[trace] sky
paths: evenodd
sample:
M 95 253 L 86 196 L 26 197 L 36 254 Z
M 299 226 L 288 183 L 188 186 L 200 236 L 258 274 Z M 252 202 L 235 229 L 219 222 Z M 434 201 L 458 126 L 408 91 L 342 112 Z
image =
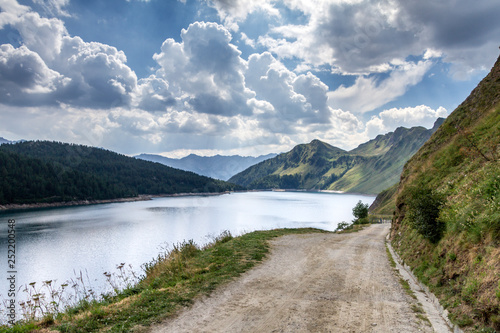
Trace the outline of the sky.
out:
M 500 1 L 494 0 L 166 0 L 0 0 L 0 136 L 10 140 L 51 140 L 101 147 L 125 154 L 153 153 L 171 157 L 182 157 L 191 153 L 202 155 L 258 155 L 288 151 L 296 145 L 318 139 L 347 150 L 399 127 L 423 126 L 429 129 L 438 117 L 446 117 L 462 102 L 492 67 L 499 54 L 500 38 Z

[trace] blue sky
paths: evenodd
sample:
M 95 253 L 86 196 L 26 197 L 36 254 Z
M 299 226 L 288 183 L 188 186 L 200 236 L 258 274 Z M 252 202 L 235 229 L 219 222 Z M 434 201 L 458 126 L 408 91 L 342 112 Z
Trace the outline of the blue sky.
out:
M 295 145 L 317 138 L 344 149 L 351 149 L 377 135 L 392 131 L 399 126 L 431 126 L 437 117 L 445 117 L 454 110 L 488 72 L 499 54 L 500 38 L 500 3 L 496 0 L 425 0 L 419 1 L 391 0 L 124 0 L 0 0 L 0 135 L 10 140 L 27 139 L 55 140 L 102 147 L 126 154 L 155 153 L 180 157 L 194 152 L 202 155 L 225 154 L 257 155 L 290 150 Z

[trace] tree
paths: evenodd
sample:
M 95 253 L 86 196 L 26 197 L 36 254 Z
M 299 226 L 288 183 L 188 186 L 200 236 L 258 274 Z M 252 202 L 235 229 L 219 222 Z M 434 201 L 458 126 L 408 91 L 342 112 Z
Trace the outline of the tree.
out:
M 364 223 L 368 222 L 366 220 L 368 216 L 368 211 L 369 205 L 367 204 L 363 204 L 361 200 L 355 205 L 355 206 L 352 210 L 353 214 L 356 219 L 352 222 L 357 223 Z

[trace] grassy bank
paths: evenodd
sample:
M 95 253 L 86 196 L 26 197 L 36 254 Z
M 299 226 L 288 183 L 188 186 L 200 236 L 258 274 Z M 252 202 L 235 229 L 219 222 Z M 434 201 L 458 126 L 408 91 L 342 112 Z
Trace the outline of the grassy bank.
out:
M 448 310 L 450 320 L 467 332 L 500 332 L 500 91 L 500 57 L 491 71 L 472 92 L 469 96 L 446 120 L 430 139 L 407 163 L 401 175 L 401 181 L 393 195 L 390 190 L 377 200 L 379 209 L 393 206 L 394 216 L 391 232 L 391 244 L 406 264 L 411 267 L 414 273 L 439 299 L 444 308 Z M 371 212 L 377 211 L 375 206 Z
M 42 320 L 18 323 L 15 327 L 0 327 L 0 332 L 29 332 L 48 328 L 62 332 L 92 332 L 103 331 L 114 332 L 145 331 L 148 326 L 159 322 L 172 315 L 179 309 L 192 303 L 197 297 L 209 294 L 218 286 L 238 276 L 262 260 L 269 251 L 269 240 L 282 235 L 321 232 L 326 232 L 316 229 L 281 229 L 277 230 L 252 232 L 236 238 L 227 233 L 221 234 L 210 244 L 202 248 L 190 241 L 179 244 L 167 253 L 160 254 L 156 259 L 145 265 L 146 275 L 138 284 L 118 293 L 118 295 L 105 297 L 100 301 L 84 301 L 62 313 L 46 315 Z

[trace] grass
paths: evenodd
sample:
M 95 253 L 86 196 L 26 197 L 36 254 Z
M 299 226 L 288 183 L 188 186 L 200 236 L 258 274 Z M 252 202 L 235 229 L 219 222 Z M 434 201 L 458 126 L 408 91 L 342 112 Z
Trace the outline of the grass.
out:
M 29 332 L 48 327 L 61 332 L 95 332 L 99 331 L 118 332 L 140 331 L 153 324 L 157 323 L 174 314 L 181 308 L 192 304 L 197 297 L 210 294 L 218 286 L 231 280 L 251 268 L 264 259 L 269 251 L 269 240 L 283 235 L 325 232 L 321 230 L 308 228 L 304 229 L 283 229 L 252 232 L 239 237 L 234 237 L 228 232 L 222 234 L 210 244 L 202 248 L 190 240 L 177 245 L 170 251 L 160 254 L 156 259 L 144 265 L 146 275 L 139 283 L 120 292 L 115 296 L 106 297 L 100 301 L 83 301 L 62 313 L 56 314 L 37 321 L 21 322 L 13 327 L 0 326 L 0 332 Z
M 387 243 L 385 244 L 386 250 L 386 251 L 390 264 L 391 267 L 395 269 L 396 267 L 396 262 L 395 262 L 391 253 L 387 244 Z
M 411 297 L 416 300 L 417 298 L 416 296 L 412 290 L 407 280 L 400 278 L 399 281 L 401 285 L 402 286 L 404 291 Z

